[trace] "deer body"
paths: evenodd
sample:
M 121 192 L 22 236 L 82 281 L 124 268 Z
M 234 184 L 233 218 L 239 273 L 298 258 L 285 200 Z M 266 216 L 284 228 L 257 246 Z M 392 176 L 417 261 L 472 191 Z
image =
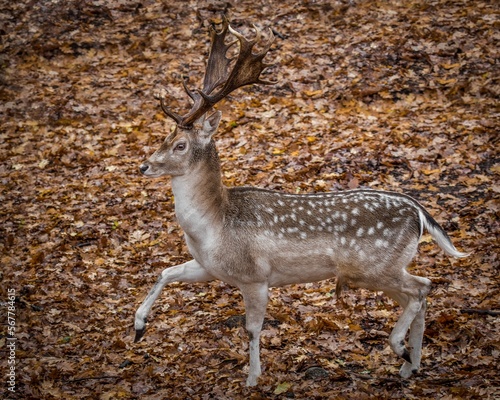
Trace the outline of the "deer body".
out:
M 176 120 L 177 126 L 160 147 L 139 169 L 148 177 L 171 176 L 176 216 L 185 234 L 186 241 L 193 260 L 183 264 L 165 269 L 137 311 L 135 320 L 136 342 L 145 332 L 146 318 L 155 300 L 165 285 L 173 281 L 200 282 L 218 279 L 238 287 L 244 298 L 246 313 L 246 325 L 250 338 L 250 366 L 247 385 L 256 385 L 260 373 L 259 338 L 267 305 L 269 288 L 288 284 L 312 282 L 337 277 L 337 294 L 345 283 L 385 293 L 399 303 L 404 310 L 389 338 L 389 343 L 394 352 L 406 360 L 399 373 L 406 378 L 419 368 L 427 295 L 430 289 L 430 279 L 408 274 L 406 268 L 416 253 L 419 239 L 425 228 L 430 232 L 444 250 L 452 256 L 461 257 L 467 255 L 457 251 L 444 231 L 415 199 L 402 194 L 372 190 L 354 190 L 341 192 L 298 195 L 247 187 L 226 189 L 221 180 L 220 164 L 213 138 L 222 117 L 220 111 L 209 115 L 203 107 L 201 113 L 191 110 L 184 119 L 165 109 L 162 99 L 164 111 Z M 404 340 L 409 329 L 409 352 L 405 347 Z M 203 92 L 194 102 L 207 97 Z M 257 82 L 259 73 L 251 79 Z

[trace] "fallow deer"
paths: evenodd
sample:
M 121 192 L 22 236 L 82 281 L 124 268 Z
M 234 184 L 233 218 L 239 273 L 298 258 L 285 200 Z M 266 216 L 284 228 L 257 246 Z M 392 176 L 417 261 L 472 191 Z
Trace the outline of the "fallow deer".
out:
M 191 91 L 184 82 L 184 89 L 194 102 L 190 111 L 182 117 L 166 107 L 164 95 L 160 95 L 160 104 L 166 115 L 175 121 L 176 127 L 156 152 L 140 166 L 140 172 L 147 177 L 171 176 L 172 191 L 175 197 L 175 212 L 194 260 L 165 269 L 136 312 L 135 319 L 136 343 L 144 335 L 148 312 L 165 285 L 171 282 L 203 282 L 218 279 L 241 289 L 246 311 L 246 326 L 250 340 L 250 364 L 247 386 L 255 386 L 261 373 L 259 343 L 270 287 L 318 281 L 336 276 L 338 290 L 345 283 L 358 287 L 384 292 L 402 306 L 403 311 L 389 338 L 391 349 L 405 360 L 399 374 L 406 379 L 420 367 L 426 301 L 431 285 L 430 279 L 409 274 L 406 269 L 416 252 L 420 237 L 426 229 L 448 255 L 456 257 L 468 256 L 456 249 L 445 231 L 415 199 L 400 193 L 364 189 L 312 194 L 291 194 L 251 187 L 225 187 L 221 180 L 220 163 L 213 137 L 221 118 L 221 111 L 210 112 L 214 105 L 234 90 L 242 86 L 257 83 L 269 83 L 261 79 L 261 73 L 268 65 L 263 60 L 275 39 L 270 29 L 259 52 L 254 50 L 262 32 L 256 28 L 257 35 L 251 41 L 224 21 L 218 29 L 211 27 L 211 46 L 202 90 Z M 240 51 L 233 59 L 227 57 L 228 51 L 237 43 Z M 229 31 L 237 40 L 225 43 Z M 409 329 L 409 334 L 407 351 L 404 340 Z

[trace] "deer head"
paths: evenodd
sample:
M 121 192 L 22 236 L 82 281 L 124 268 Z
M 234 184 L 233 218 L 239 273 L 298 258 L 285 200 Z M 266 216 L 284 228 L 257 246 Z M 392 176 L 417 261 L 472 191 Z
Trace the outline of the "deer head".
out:
M 213 107 L 217 103 L 239 87 L 255 83 L 266 84 L 272 83 L 260 78 L 262 71 L 270 65 L 263 61 L 274 40 L 274 36 L 271 30 L 268 31 L 267 38 L 260 51 L 254 53 L 254 47 L 261 40 L 262 32 L 254 26 L 256 37 L 250 41 L 229 25 L 228 20 L 223 18 L 221 29 L 217 30 L 213 24 L 210 28 L 211 46 L 203 83 L 203 89 L 190 90 L 184 80 L 183 84 L 184 89 L 193 102 L 191 110 L 182 116 L 169 109 L 165 103 L 165 91 L 161 91 L 157 94 L 162 109 L 168 117 L 172 118 L 176 124 L 174 131 L 168 136 L 160 148 L 145 162 L 140 167 L 140 172 L 149 177 L 158 177 L 164 175 L 182 175 L 186 173 L 195 160 L 200 159 L 200 150 L 208 148 L 210 144 L 216 152 L 211 139 L 217 129 L 221 116 L 221 112 L 216 112 L 207 117 L 207 114 Z M 236 44 L 240 45 L 238 54 L 232 58 L 228 58 L 227 54 L 230 48 Z M 237 39 L 226 44 L 226 37 L 229 31 Z M 211 157 L 211 150 L 207 155 Z

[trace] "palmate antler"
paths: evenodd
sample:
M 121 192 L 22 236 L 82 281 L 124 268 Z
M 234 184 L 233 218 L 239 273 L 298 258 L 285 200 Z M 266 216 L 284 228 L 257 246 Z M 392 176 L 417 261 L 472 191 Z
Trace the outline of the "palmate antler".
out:
M 261 51 L 253 54 L 253 49 L 262 36 L 262 32 L 255 26 L 256 36 L 253 40 L 248 40 L 240 33 L 232 28 L 225 17 L 222 22 L 222 28 L 218 32 L 212 24 L 210 29 L 211 39 L 211 47 L 206 69 L 202 90 L 191 91 L 184 80 L 183 87 L 194 103 L 190 111 L 182 117 L 166 107 L 164 97 L 160 97 L 161 106 L 166 115 L 173 119 L 179 127 L 190 129 L 195 121 L 207 112 L 218 102 L 224 98 L 237 88 L 254 83 L 267 84 L 273 83 L 261 79 L 260 75 L 264 69 L 272 65 L 262 62 L 275 39 L 271 29 L 269 29 L 268 38 Z M 228 49 L 239 42 L 239 54 L 233 58 L 227 58 Z M 238 39 L 226 44 L 225 39 L 228 31 Z M 234 62 L 233 66 L 230 70 L 230 64 Z

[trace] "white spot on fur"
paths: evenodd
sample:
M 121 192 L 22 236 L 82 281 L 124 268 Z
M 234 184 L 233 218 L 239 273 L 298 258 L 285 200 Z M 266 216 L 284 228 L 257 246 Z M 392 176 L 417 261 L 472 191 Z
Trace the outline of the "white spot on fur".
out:
M 377 239 L 375 242 L 375 247 L 382 248 L 387 248 L 389 244 L 389 242 L 385 240 L 381 239 Z

